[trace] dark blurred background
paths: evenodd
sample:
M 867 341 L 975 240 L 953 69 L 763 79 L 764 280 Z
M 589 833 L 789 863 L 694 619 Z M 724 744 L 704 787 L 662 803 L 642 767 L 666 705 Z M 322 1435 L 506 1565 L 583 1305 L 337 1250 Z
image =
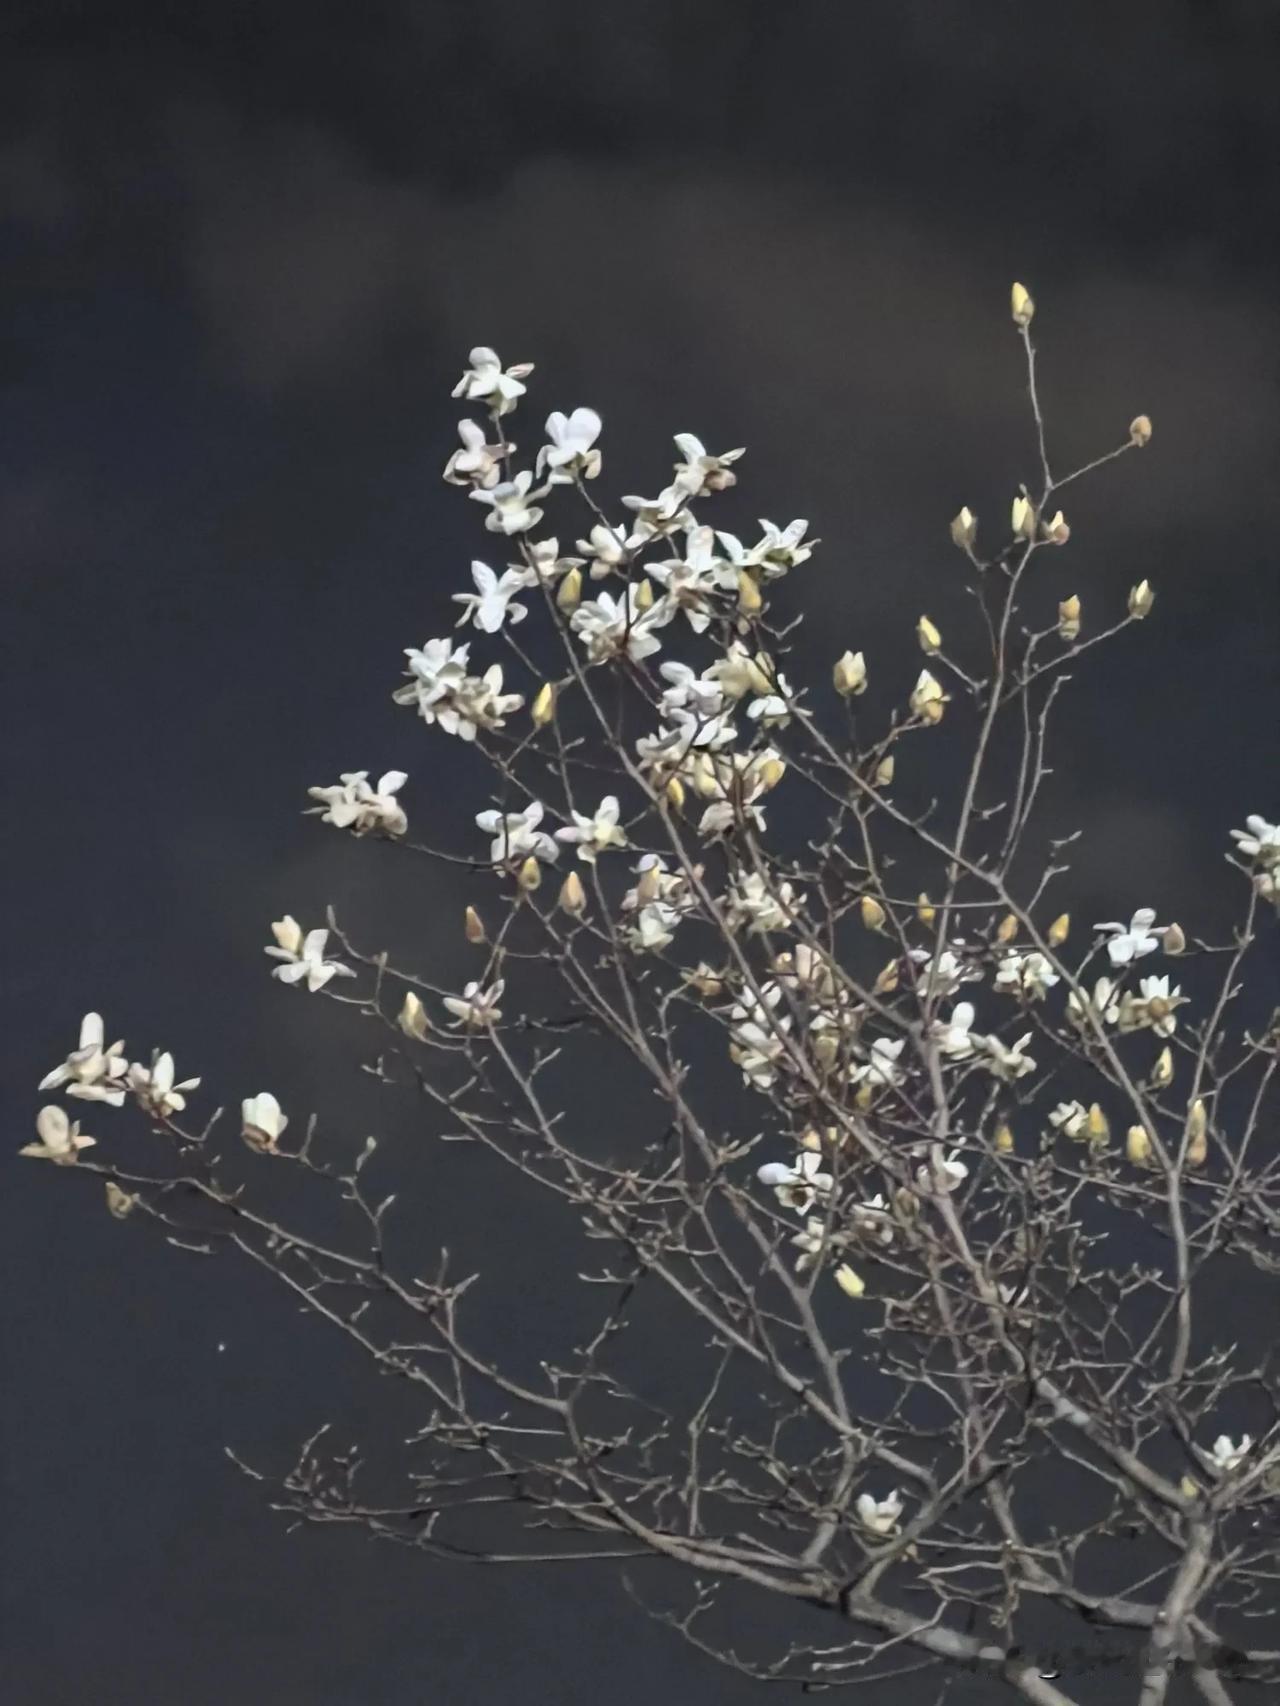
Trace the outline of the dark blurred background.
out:
M 1273 207 L 1280 13 L 1272 0 L 1130 0 L 1124 5 L 747 3 L 743 0 L 129 5 L 10 0 L 1 32 L 0 553 L 4 576 L 6 859 L 4 1127 L 10 1152 L 29 1137 L 38 1077 L 64 1055 L 88 1006 L 139 1056 L 165 1045 L 224 1102 L 269 1085 L 347 1128 L 396 1131 L 341 1012 L 270 983 L 261 951 L 271 917 L 317 922 L 328 900 L 373 942 L 406 940 L 461 970 L 455 890 L 436 873 L 299 818 L 305 788 L 351 768 L 406 768 L 411 820 L 457 833 L 479 804 L 454 751 L 390 702 L 405 648 L 441 632 L 482 537 L 474 508 L 439 480 L 459 412 L 447 395 L 473 342 L 539 365 L 521 439 L 532 449 L 545 411 L 590 402 L 606 417 L 604 493 L 658 489 L 677 429 L 750 450 L 717 524 L 805 515 L 826 543 L 801 572 L 825 655 L 862 646 L 882 683 L 911 682 L 919 611 L 956 633 L 972 614 L 945 526 L 962 502 L 997 526 L 1034 460 L 1006 295 L 1015 276 L 1033 289 L 1052 447 L 1062 467 L 1120 442 L 1137 411 L 1153 417 L 1154 442 L 1070 494 L 1071 545 L 1052 559 L 1038 617 L 1075 591 L 1098 626 L 1144 575 L 1159 593 L 1153 619 L 1081 673 L 1061 730 L 1050 827 L 1087 830 L 1069 897 L 1081 916 L 1125 916 L 1143 901 L 1206 931 L 1228 917 L 1227 830 L 1253 810 L 1276 816 L 1277 242 Z M 396 1429 L 385 1387 L 252 1273 L 178 1254 L 103 1212 L 98 1191 L 14 1162 L 3 1186 L 4 1487 L 0 1694 L 17 1706 L 167 1702 L 276 1706 L 745 1701 L 758 1693 L 646 1625 L 608 1573 L 457 1572 L 338 1531 L 292 1534 L 221 1455 L 224 1443 L 278 1467 L 318 1420 Z M 495 1203 L 470 1157 L 446 1155 L 421 1238 L 523 1273 L 525 1308 L 555 1317 L 534 1221 Z

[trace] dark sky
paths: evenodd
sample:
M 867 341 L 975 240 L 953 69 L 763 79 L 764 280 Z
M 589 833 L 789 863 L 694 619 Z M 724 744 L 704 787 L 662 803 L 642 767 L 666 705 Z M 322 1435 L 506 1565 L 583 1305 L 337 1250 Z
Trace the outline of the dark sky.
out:
M 438 482 L 457 418 L 448 393 L 473 342 L 539 363 L 533 415 L 587 401 L 603 412 L 612 493 L 662 483 L 674 430 L 747 446 L 742 515 L 808 516 L 825 542 L 807 586 L 829 637 L 906 665 L 920 608 L 945 626 L 964 611 L 945 523 L 962 502 L 995 517 L 1033 467 L 1005 301 L 1014 276 L 1035 290 L 1050 426 L 1065 463 L 1112 445 L 1143 409 L 1156 437 L 1075 497 L 1059 589 L 1101 611 L 1145 575 L 1158 587 L 1157 616 L 1074 699 L 1053 796 L 1060 824 L 1089 830 L 1073 893 L 1119 917 L 1142 901 L 1211 924 L 1227 829 L 1253 810 L 1274 815 L 1280 318 L 1274 204 L 1280 11 L 1271 0 L 1128 0 L 1125 5 L 758 3 L 742 0 L 128 5 L 9 0 L 1 40 L 0 560 L 3 564 L 7 887 L 3 1093 L 9 1149 L 27 1139 L 40 1075 L 62 1057 L 91 1005 L 137 1057 L 158 1043 L 230 1099 L 270 1081 L 335 1117 L 379 1121 L 342 1023 L 268 982 L 261 953 L 268 919 L 338 905 L 348 920 L 430 941 L 461 903 L 445 883 L 298 817 L 304 789 L 354 767 L 409 769 L 421 813 L 444 823 L 464 810 L 454 758 L 391 699 L 404 648 L 441 631 L 478 539 L 471 508 Z M 250 1272 L 181 1256 L 102 1212 L 97 1191 L 14 1162 L 0 1194 L 5 1384 L 0 1695 L 20 1706 L 259 1703 L 274 1706 L 740 1701 L 757 1696 L 643 1621 L 606 1574 L 458 1573 L 336 1531 L 291 1535 L 221 1455 L 224 1444 L 275 1463 L 326 1414 L 395 1430 L 386 1390 Z M 534 1230 L 506 1214 L 495 1237 L 483 1184 L 440 1175 L 443 1207 L 550 1311 Z

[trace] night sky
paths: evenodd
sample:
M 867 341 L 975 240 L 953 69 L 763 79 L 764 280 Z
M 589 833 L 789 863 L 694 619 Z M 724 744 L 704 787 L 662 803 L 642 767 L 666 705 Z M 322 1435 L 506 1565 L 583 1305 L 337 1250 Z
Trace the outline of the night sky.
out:
M 72 1047 L 81 1013 L 96 1006 L 136 1059 L 165 1046 L 224 1103 L 269 1084 L 339 1124 L 394 1134 L 403 1117 L 362 1073 L 351 1019 L 270 981 L 261 951 L 272 917 L 318 922 L 327 901 L 369 939 L 407 940 L 459 968 L 461 889 L 434 870 L 302 819 L 306 787 L 353 768 L 408 770 L 410 818 L 458 829 L 475 810 L 457 755 L 391 699 L 406 648 L 442 632 L 482 537 L 475 507 L 439 481 L 459 413 L 448 394 L 475 342 L 537 365 L 525 440 L 550 408 L 599 408 L 609 495 L 663 484 L 674 430 L 748 448 L 735 515 L 806 516 L 825 544 L 803 573 L 824 659 L 849 645 L 905 673 L 922 608 L 945 628 L 966 614 L 946 522 L 962 503 L 994 519 L 1034 467 L 1007 293 L 1015 277 L 1034 290 L 1049 431 L 1065 465 L 1113 446 L 1143 410 L 1155 438 L 1077 492 L 1053 595 L 1118 612 L 1133 581 L 1153 581 L 1157 612 L 1078 682 L 1056 758 L 1054 824 L 1088 831 L 1072 883 L 1081 916 L 1122 917 L 1143 901 L 1206 930 L 1227 918 L 1226 831 L 1253 811 L 1274 817 L 1280 320 L 1273 187 L 1280 142 L 1280 10 L 1269 0 L 1078 5 L 607 0 L 133 5 L 10 0 L 0 32 L 0 384 L 7 891 L 3 1093 L 8 1150 L 29 1139 L 38 1079 Z M 452 1570 L 337 1529 L 290 1534 L 222 1449 L 278 1469 L 320 1420 L 352 1434 L 408 1431 L 403 1401 L 254 1272 L 170 1251 L 149 1228 L 109 1219 L 96 1186 L 13 1160 L 0 1193 L 4 1391 L 0 1696 L 18 1706 L 417 1706 L 426 1702 L 734 1702 L 763 1697 L 644 1621 L 609 1571 Z M 449 1235 L 485 1270 L 520 1276 L 533 1331 L 558 1308 L 533 1219 L 469 1157 L 432 1160 L 425 1250 Z

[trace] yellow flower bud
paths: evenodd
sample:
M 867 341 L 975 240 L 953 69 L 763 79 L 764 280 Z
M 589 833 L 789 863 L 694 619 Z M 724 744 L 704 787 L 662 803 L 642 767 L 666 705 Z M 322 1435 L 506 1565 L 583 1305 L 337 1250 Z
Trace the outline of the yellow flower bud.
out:
M 1012 942 L 1017 935 L 1018 927 L 1018 919 L 1010 912 L 1003 917 L 996 931 L 996 939 L 1002 945 L 1006 945 Z
M 835 1269 L 833 1277 L 844 1294 L 852 1299 L 860 1299 L 867 1289 L 864 1281 L 849 1264 L 842 1264 Z
M 1128 1128 L 1126 1135 L 1126 1155 L 1129 1161 L 1136 1165 L 1144 1165 L 1150 1160 L 1152 1151 L 1150 1140 L 1146 1131 L 1141 1125 L 1133 1125 Z
M 994 1146 L 998 1152 L 1007 1154 L 1013 1152 L 1015 1144 L 1013 1131 L 1008 1123 L 1003 1121 L 997 1126 L 994 1136 Z
M 404 1034 L 416 1040 L 423 1040 L 430 1028 L 424 1006 L 419 997 L 410 990 L 405 996 L 397 1021 L 398 1026 Z
M 1128 612 L 1134 619 L 1143 619 L 1149 614 L 1153 606 L 1155 594 L 1148 581 L 1144 579 L 1130 590 L 1128 602 Z
M 1188 1164 L 1197 1167 L 1204 1165 L 1208 1155 L 1207 1114 L 1203 1098 L 1196 1098 L 1189 1109 L 1187 1123 L 1187 1146 L 1186 1153 Z
M 916 910 L 919 921 L 927 927 L 932 925 L 936 917 L 936 910 L 926 893 L 922 891 L 918 897 Z
M 785 774 L 786 768 L 785 764 L 780 758 L 772 757 L 763 762 L 758 768 L 756 773 L 762 785 L 766 791 L 770 791 L 777 786 Z
M 1034 317 L 1035 307 L 1033 299 L 1022 284 L 1015 282 L 1011 290 L 1011 312 L 1014 323 L 1021 328 L 1028 327 Z
M 586 908 L 586 894 L 582 883 L 576 871 L 571 870 L 563 881 L 558 898 L 558 903 L 562 910 L 573 917 L 580 917 Z
M 760 696 L 766 696 L 774 693 L 777 685 L 777 674 L 771 659 L 766 652 L 760 651 L 754 658 L 745 659 L 744 669 L 752 691 Z
M 137 1203 L 137 1197 L 125 1191 L 112 1180 L 107 1180 L 105 1188 L 105 1199 L 108 1210 L 113 1217 L 119 1220 L 124 1220 L 132 1213 Z
M 1163 946 L 1165 954 L 1178 955 L 1184 952 L 1186 947 L 1186 938 L 1181 926 L 1174 922 L 1167 927 L 1163 934 Z
M 1067 911 L 1055 919 L 1050 925 L 1046 935 L 1046 939 L 1049 945 L 1056 948 L 1065 942 L 1069 936 L 1070 926 L 1070 915 Z
M 1034 539 L 1036 528 L 1036 516 L 1034 507 L 1024 495 L 1018 495 L 1013 499 L 1011 509 L 1011 525 L 1014 535 L 1029 540 Z
M 940 684 L 928 670 L 922 670 L 909 701 L 911 710 L 925 721 L 935 724 L 941 720 L 947 698 Z
M 1179 1489 L 1185 1498 L 1192 1499 L 1199 1497 L 1201 1490 L 1198 1485 L 1191 1477 L 1184 1475 L 1179 1481 Z
M 576 566 L 570 568 L 560 582 L 556 594 L 556 604 L 562 612 L 570 612 L 577 608 L 581 598 L 583 581 L 580 569 Z
M 1131 442 L 1136 446 L 1143 447 L 1150 441 L 1152 434 L 1152 424 L 1150 418 L 1144 414 L 1139 414 L 1130 424 L 1129 433 Z
M 899 963 L 896 959 L 891 961 L 878 973 L 873 986 L 873 993 L 880 994 L 891 992 L 898 987 L 900 976 L 900 968 Z
M 860 899 L 859 908 L 862 925 L 868 929 L 877 931 L 882 929 L 886 920 L 885 910 L 875 898 L 869 895 L 865 895 Z
M 974 544 L 976 537 L 977 519 L 965 505 L 950 522 L 950 535 L 953 543 L 960 549 L 969 550 Z
M 1064 641 L 1073 641 L 1079 636 L 1081 625 L 1081 602 L 1075 594 L 1058 604 L 1058 634 Z
M 555 689 L 549 681 L 541 687 L 534 699 L 531 708 L 531 719 L 536 727 L 543 727 L 553 719 L 555 712 Z
M 758 615 L 763 607 L 763 601 L 758 584 L 750 574 L 740 571 L 738 578 L 738 608 L 742 614 L 748 617 Z
M 1098 1103 L 1093 1102 L 1088 1109 L 1085 1126 L 1085 1132 L 1090 1143 L 1103 1144 L 1109 1139 L 1110 1133 L 1109 1121 Z
M 666 784 L 665 793 L 668 803 L 677 811 L 681 810 L 685 802 L 685 790 L 683 784 L 678 776 L 672 776 Z
M 865 1081 L 860 1083 L 854 1097 L 854 1105 L 860 1111 L 865 1112 L 871 1108 L 874 1097 L 873 1088 L 869 1082 Z
M 647 577 L 641 577 L 636 585 L 636 589 L 634 597 L 634 607 L 640 611 L 646 611 L 652 608 L 654 601 L 654 594 L 652 584 Z
M 820 1135 L 815 1128 L 807 1128 L 800 1138 L 800 1147 L 808 1152 L 821 1153 L 822 1143 Z
M 936 654 L 941 647 L 942 639 L 939 630 L 927 615 L 922 615 L 917 623 L 916 632 L 918 642 L 922 650 L 928 655 Z
M 1171 1049 L 1167 1044 L 1161 1051 L 1152 1069 L 1151 1082 L 1156 1088 L 1165 1088 L 1172 1082 L 1174 1075 L 1174 1063 Z
M 833 667 L 832 678 L 836 692 L 845 697 L 859 695 L 865 691 L 867 683 L 867 672 L 863 652 L 853 653 L 847 650 Z
M 881 760 L 876 769 L 875 778 L 876 785 L 881 788 L 888 788 L 893 782 L 896 768 L 894 756 L 890 754 Z
M 1068 542 L 1071 530 L 1065 519 L 1063 512 L 1059 509 L 1050 521 L 1041 523 L 1044 537 L 1050 543 L 1061 546 Z
M 541 868 L 539 862 L 533 855 L 526 857 L 519 869 L 517 879 L 520 888 L 526 892 L 533 892 L 540 886 L 542 879 Z
M 473 944 L 480 944 L 486 940 L 485 928 L 479 914 L 473 906 L 468 905 L 464 915 L 464 931 L 467 941 Z

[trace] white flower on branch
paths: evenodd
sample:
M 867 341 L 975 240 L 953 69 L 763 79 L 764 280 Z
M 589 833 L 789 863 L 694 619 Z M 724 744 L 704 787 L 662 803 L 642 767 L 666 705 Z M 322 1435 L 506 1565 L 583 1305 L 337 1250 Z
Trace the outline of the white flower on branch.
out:
M 952 948 L 943 948 L 935 952 L 919 948 L 908 951 L 911 961 L 920 968 L 916 974 L 915 985 L 917 992 L 923 995 L 931 991 L 936 996 L 948 996 L 957 993 L 962 983 L 981 979 L 981 969 L 972 965 Z M 953 948 L 963 948 L 963 943 L 957 940 Z
M 805 1229 L 792 1237 L 790 1243 L 800 1252 L 795 1261 L 796 1274 L 804 1273 L 815 1266 L 824 1252 L 838 1249 L 844 1240 L 831 1230 L 827 1221 L 816 1217 L 807 1219 Z
M 329 932 L 323 928 L 314 929 L 303 935 L 301 928 L 291 916 L 286 915 L 284 919 L 271 923 L 271 929 L 277 945 L 265 947 L 264 951 L 268 956 L 287 962 L 274 968 L 271 975 L 284 983 L 293 984 L 305 979 L 309 992 L 321 990 L 334 976 L 354 977 L 354 969 L 338 962 L 324 958 Z
M 775 676 L 764 653 L 754 655 L 741 640 L 734 640 L 730 644 L 724 656 L 708 667 L 704 674 L 706 679 L 715 682 L 729 699 L 740 700 L 750 693 L 766 695 L 773 691 Z
M 823 1169 L 821 1155 L 810 1151 L 802 1151 L 791 1165 L 778 1162 L 767 1163 L 758 1168 L 757 1177 L 761 1183 L 773 1189 L 778 1200 L 783 1207 L 806 1214 L 818 1198 L 828 1196 L 834 1185 L 833 1175 Z
M 968 1176 L 970 1170 L 961 1159 L 959 1150 L 953 1150 L 949 1155 L 943 1156 L 939 1153 L 926 1165 L 917 1170 L 917 1184 L 922 1191 L 933 1190 L 947 1195 L 958 1188 Z
M 1107 950 L 1112 964 L 1118 966 L 1126 964 L 1157 950 L 1161 945 L 1161 934 L 1166 927 L 1155 925 L 1155 909 L 1144 907 L 1135 911 L 1128 925 L 1116 922 L 1098 923 L 1094 928 L 1108 933 Z
M 570 483 L 578 473 L 585 479 L 594 479 L 601 470 L 601 452 L 593 447 L 602 427 L 601 419 L 597 412 L 587 407 L 578 407 L 568 416 L 556 410 L 547 417 L 545 428 L 550 443 L 539 451 L 536 466 L 538 474 L 549 471 L 552 483 Z
M 455 485 L 477 485 L 489 489 L 499 481 L 503 457 L 513 454 L 517 446 L 507 443 L 487 444 L 485 431 L 475 422 L 468 418 L 458 422 L 458 434 L 463 448 L 454 452 L 448 460 L 443 475 L 444 480 Z
M 591 663 L 603 663 L 623 653 L 635 663 L 660 650 L 661 642 L 654 631 L 672 620 L 673 607 L 662 599 L 646 610 L 640 603 L 637 586 L 631 582 L 617 599 L 607 592 L 601 592 L 596 599 L 583 602 L 573 613 L 571 626 L 585 644 Z
M 763 834 L 767 826 L 760 800 L 775 787 L 785 774 L 786 764 L 778 751 L 770 746 L 751 754 L 721 754 L 703 759 L 705 768 L 696 782 L 703 796 L 717 796 L 704 812 L 699 823 L 699 834 L 706 836 L 723 834 L 741 826 L 752 826 Z
M 897 1063 L 905 1045 L 905 1038 L 892 1039 L 880 1038 L 872 1042 L 868 1060 L 853 1069 L 850 1076 L 855 1082 L 862 1082 L 874 1087 L 891 1087 L 903 1081 L 904 1073 Z
M 96 1139 L 79 1131 L 79 1121 L 71 1122 L 62 1108 L 54 1103 L 40 1109 L 35 1122 L 39 1141 L 22 1146 L 18 1153 L 22 1156 L 49 1160 L 58 1165 L 73 1165 L 81 1150 L 96 1145 Z
M 725 490 L 736 484 L 736 476 L 729 466 L 745 453 L 745 446 L 716 455 L 709 454 L 700 440 L 692 433 L 677 433 L 673 439 L 685 460 L 675 465 L 674 485 L 681 487 L 692 498 Z
M 1187 1000 L 1178 985 L 1171 986 L 1167 976 L 1141 978 L 1138 994 L 1126 993 L 1120 1002 L 1119 1023 L 1121 1030 L 1126 1031 L 1150 1027 L 1157 1037 L 1167 1038 L 1173 1035 L 1177 1026 L 1176 1008 Z
M 850 1214 L 850 1225 L 852 1230 L 863 1239 L 887 1247 L 893 1243 L 895 1234 L 890 1210 L 882 1194 L 878 1194 L 873 1197 L 854 1206 Z
M 584 558 L 560 555 L 558 538 L 552 537 L 539 541 L 527 542 L 526 547 L 530 560 L 529 564 L 514 563 L 509 565 L 510 570 L 521 577 L 521 583 L 526 586 L 538 584 L 553 584 L 572 569 L 583 567 Z
M 539 829 L 545 809 L 541 802 L 533 801 L 521 811 L 509 814 L 490 809 L 477 814 L 475 820 L 477 827 L 492 837 L 490 857 L 495 867 L 501 868 L 530 856 L 540 861 L 554 863 L 559 857 L 559 848 L 551 835 Z
M 154 1052 L 150 1068 L 136 1062 L 129 1067 L 129 1083 L 141 1106 L 157 1117 L 164 1118 L 186 1107 L 186 1093 L 199 1087 L 202 1079 L 198 1076 L 176 1083 L 175 1063 L 171 1052 Z
M 1212 1466 L 1217 1474 L 1228 1474 L 1240 1467 L 1253 1444 L 1252 1435 L 1244 1433 L 1238 1443 L 1225 1434 L 1218 1436 L 1213 1443 L 1211 1451 Z
M 744 547 L 740 538 L 732 533 L 718 531 L 717 536 L 731 564 L 742 572 L 761 567 L 767 580 L 779 578 L 811 557 L 816 541 L 804 542 L 808 527 L 807 520 L 795 519 L 783 530 L 767 519 L 761 519 L 759 523 L 764 535 L 750 550 Z
M 468 645 L 453 647 L 449 640 L 432 640 L 422 649 L 407 648 L 410 682 L 393 693 L 395 703 L 416 704 L 425 722 L 439 725 L 445 732 L 467 741 L 475 741 L 478 729 L 493 730 L 503 728 L 506 717 L 524 703 L 522 694 L 503 694 L 503 666 L 493 663 L 481 677 L 467 675 Z
M 1084 1135 L 1088 1121 L 1088 1111 L 1081 1102 L 1074 1100 L 1057 1104 L 1048 1116 L 1051 1125 L 1069 1138 L 1076 1139 Z
M 687 506 L 688 493 L 682 486 L 673 483 L 651 500 L 637 495 L 625 495 L 621 502 L 637 515 L 637 526 L 631 540 L 633 544 L 658 534 L 669 534 L 680 528 L 696 525 Z
M 1048 990 L 1060 981 L 1058 973 L 1054 971 L 1048 959 L 1040 952 L 1034 951 L 1023 954 L 1012 950 L 1002 956 L 997 966 L 993 986 L 997 991 L 1017 994 L 1029 999 L 1042 999 Z
M 674 609 L 683 612 L 692 630 L 699 635 L 705 632 L 714 614 L 712 595 L 719 591 L 721 565 L 714 555 L 714 534 L 709 527 L 694 527 L 688 531 L 685 557 L 646 565 L 646 572 L 662 589 Z
M 276 1097 L 269 1091 L 242 1100 L 242 1137 L 251 1148 L 263 1152 L 275 1152 L 280 1137 L 289 1123 Z
M 498 979 L 486 990 L 479 981 L 473 980 L 465 985 L 461 996 L 445 996 L 442 1003 L 453 1017 L 452 1023 L 470 1028 L 482 1028 L 495 1023 L 503 1016 L 498 1003 L 501 999 L 505 986 L 504 980 Z
M 527 615 L 526 606 L 513 602 L 517 593 L 525 589 L 528 583 L 525 570 L 509 568 L 499 577 L 492 568 L 478 560 L 472 560 L 471 572 L 477 592 L 452 594 L 452 599 L 463 606 L 458 626 L 470 622 L 478 629 L 487 633 L 497 633 L 508 619 L 514 625 Z
M 944 1055 L 956 1060 L 968 1058 L 973 1052 L 974 1039 L 971 1034 L 971 1028 L 977 1013 L 972 1003 L 961 1002 L 956 1005 L 948 1019 L 933 1021 L 932 1034 Z
M 627 945 L 635 952 L 659 953 L 674 940 L 674 931 L 681 919 L 682 914 L 679 909 L 661 900 L 653 900 L 639 907 L 626 934 Z
M 1092 995 L 1078 996 L 1075 991 L 1069 991 L 1067 998 L 1067 1018 L 1078 1026 L 1084 1026 L 1091 1012 L 1099 1020 L 1114 1024 L 1118 1021 L 1120 1010 L 1116 996 L 1116 986 L 1112 979 L 1104 976 L 1096 980 Z
M 985 1063 L 992 1074 L 1003 1081 L 1012 1082 L 1035 1070 L 1035 1059 L 1023 1052 L 1032 1039 L 1032 1033 L 1026 1033 L 1011 1045 L 1004 1044 L 1002 1040 L 993 1034 L 976 1039 L 988 1057 Z
M 604 579 L 627 560 L 631 543 L 626 528 L 620 526 L 612 527 L 602 523 L 598 523 L 591 528 L 588 538 L 576 540 L 577 549 L 587 554 L 591 559 L 590 575 L 594 579 Z
M 592 816 L 572 811 L 573 824 L 557 830 L 554 835 L 559 842 L 577 847 L 579 860 L 593 864 L 599 853 L 615 848 L 624 848 L 628 845 L 625 832 L 619 823 L 620 805 L 616 795 L 605 796 Z
M 368 782 L 369 771 L 341 773 L 339 785 L 308 788 L 308 796 L 323 802 L 321 806 L 308 809 L 308 814 L 320 815 L 323 822 L 342 828 L 351 828 L 358 837 L 376 829 L 393 838 L 404 835 L 408 827 L 405 813 L 395 796 L 408 778 L 405 772 L 393 770 L 384 773 L 372 788 Z
M 101 1014 L 91 1012 L 84 1015 L 80 1027 L 78 1047 L 39 1081 L 38 1089 L 43 1091 L 67 1086 L 65 1094 L 80 1099 L 106 1102 L 114 1106 L 121 1106 L 126 1096 L 122 1081 L 127 1071 L 127 1061 L 123 1058 L 124 1042 L 119 1040 L 104 1049 L 104 1026 Z
M 1240 853 L 1266 870 L 1280 869 L 1280 824 L 1272 824 L 1259 815 L 1252 814 L 1246 817 L 1246 829 L 1230 831 Z
M 531 492 L 533 475 L 528 469 L 515 474 L 512 480 L 500 482 L 489 489 L 475 487 L 469 495 L 474 500 L 486 505 L 490 511 L 484 521 L 487 529 L 508 536 L 524 533 L 536 526 L 542 517 L 543 511 L 529 500 L 543 495 L 542 491 Z
M 899 1490 L 895 1488 L 885 1499 L 878 1500 L 868 1493 L 863 1493 L 858 1496 L 855 1507 L 860 1520 L 867 1531 L 877 1536 L 886 1536 L 896 1530 L 904 1508 Z
M 776 932 L 794 924 L 806 897 L 796 893 L 789 882 L 784 880 L 772 882 L 762 873 L 754 871 L 737 876 L 727 898 L 727 912 L 729 927 L 735 931 L 745 927 L 749 933 Z
M 776 1081 L 778 1064 L 786 1052 L 785 1035 L 790 1032 L 792 1023 L 789 1015 L 774 1012 L 783 996 L 781 985 L 770 984 L 763 987 L 761 1000 L 748 992 L 730 1010 L 730 1057 L 743 1073 L 744 1083 L 761 1090 L 769 1090 Z
M 721 684 L 709 673 L 699 674 L 686 664 L 671 659 L 659 665 L 659 673 L 668 684 L 662 694 L 660 705 L 663 716 L 669 720 L 678 712 L 686 712 L 699 719 L 715 718 L 723 709 L 725 694 Z
M 534 363 L 521 363 L 504 370 L 496 352 L 488 346 L 476 346 L 469 352 L 469 365 L 451 394 L 456 398 L 464 397 L 469 401 L 487 401 L 494 416 L 502 416 L 514 410 L 518 400 L 527 390 L 522 382 L 534 369 Z

